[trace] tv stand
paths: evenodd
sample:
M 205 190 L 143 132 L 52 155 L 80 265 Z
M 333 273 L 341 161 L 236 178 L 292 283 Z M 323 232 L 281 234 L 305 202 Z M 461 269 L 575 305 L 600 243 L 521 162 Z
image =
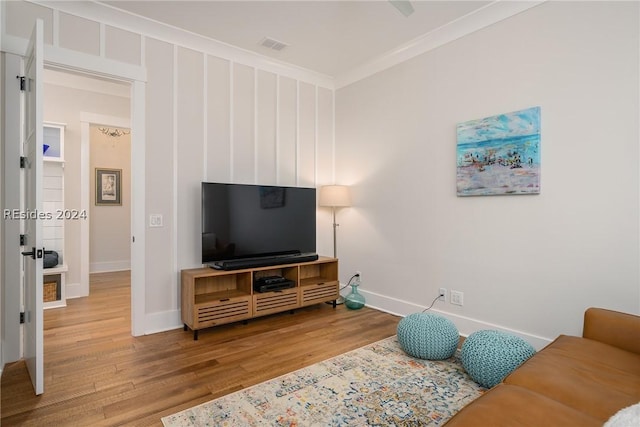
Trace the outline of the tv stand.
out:
M 317 259 L 304 262 L 290 263 L 284 262 L 280 264 L 230 270 L 218 270 L 207 267 L 181 270 L 181 314 L 185 332 L 190 328 L 193 332 L 194 340 L 198 340 L 198 330 L 237 321 L 245 322 L 249 319 L 280 312 L 288 311 L 292 312 L 297 308 L 332 301 L 334 309 L 339 295 L 338 260 L 334 258 L 316 256 Z M 254 283 L 263 277 L 280 276 L 293 283 L 292 287 L 265 292 L 260 292 L 254 289 Z

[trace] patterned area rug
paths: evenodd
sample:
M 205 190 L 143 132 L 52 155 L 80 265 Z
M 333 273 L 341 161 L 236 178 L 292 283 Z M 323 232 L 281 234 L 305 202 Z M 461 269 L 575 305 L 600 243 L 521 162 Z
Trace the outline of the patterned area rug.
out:
M 481 395 L 484 389 L 471 380 L 462 368 L 458 354 L 446 361 L 433 361 L 416 359 L 406 355 L 399 346 L 395 335 L 380 341 L 333 358 L 161 419 L 165 427 L 202 426 L 341 426 L 345 425 L 366 426 L 440 426 L 465 405 Z

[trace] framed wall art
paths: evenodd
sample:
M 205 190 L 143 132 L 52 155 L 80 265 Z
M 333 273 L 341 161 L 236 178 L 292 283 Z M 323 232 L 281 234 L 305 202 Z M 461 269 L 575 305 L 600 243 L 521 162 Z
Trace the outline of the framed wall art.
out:
M 95 168 L 96 174 L 95 179 L 96 185 L 95 204 L 98 206 L 122 205 L 121 182 L 122 169 L 111 169 Z
M 540 106 L 466 122 L 457 125 L 457 196 L 494 195 L 525 194 L 540 194 Z

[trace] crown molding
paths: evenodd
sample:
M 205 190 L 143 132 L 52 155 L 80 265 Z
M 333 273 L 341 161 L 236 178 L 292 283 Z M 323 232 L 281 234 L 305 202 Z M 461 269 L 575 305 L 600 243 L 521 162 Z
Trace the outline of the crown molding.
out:
M 508 18 L 544 3 L 548 0 L 534 1 L 502 1 L 498 0 L 429 32 L 380 56 L 336 77 L 335 82 L 335 89 L 342 88 L 399 64 L 422 54 Z
M 26 0 L 32 3 L 79 17 L 101 23 L 147 37 L 155 39 L 241 64 L 277 74 L 281 76 L 303 81 L 330 89 L 334 88 L 334 81 L 333 77 L 275 59 L 179 28 L 115 8 L 115 7 L 94 1 L 82 1 L 52 2 L 44 0 Z
M 420 55 L 546 2 L 547 0 L 520 1 L 498 0 L 494 1 L 485 6 L 429 32 L 375 58 L 347 72 L 334 77 L 278 60 L 216 40 L 103 4 L 96 1 L 70 2 L 52 2 L 44 0 L 26 0 L 33 3 L 131 32 L 179 46 L 294 79 L 307 82 L 330 89 L 338 89 L 354 83 Z

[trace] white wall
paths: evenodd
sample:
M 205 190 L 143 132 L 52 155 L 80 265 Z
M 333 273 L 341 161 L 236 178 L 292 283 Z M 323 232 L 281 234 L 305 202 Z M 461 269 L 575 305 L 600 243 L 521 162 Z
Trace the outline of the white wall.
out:
M 589 305 L 640 313 L 639 256 L 639 133 L 639 16 L 637 3 L 549 2 L 336 91 L 336 173 L 339 182 L 353 186 L 353 208 L 340 210 L 341 271 L 363 273 L 362 288 L 371 304 L 403 314 L 423 309 L 435 298 L 440 287 L 464 292 L 464 307 L 439 302 L 434 308 L 447 314 L 465 334 L 475 329 L 496 326 L 520 331 L 540 345 L 559 334 L 581 334 L 582 313 Z M 540 105 L 542 118 L 541 195 L 456 198 L 456 123 L 526 108 Z
M 200 265 L 200 182 L 207 181 L 271 184 L 314 187 L 319 182 L 329 183 L 331 175 L 317 171 L 331 169 L 331 159 L 325 153 L 332 150 L 333 134 L 325 130 L 333 127 L 332 91 L 287 77 L 157 40 L 147 39 L 145 45 L 147 72 L 147 213 L 162 213 L 165 226 L 147 230 L 147 253 L 149 260 L 147 298 L 148 312 L 176 312 L 178 305 L 178 270 Z
M 91 196 L 90 209 L 90 246 L 89 269 L 91 273 L 97 272 L 130 270 L 131 250 L 131 157 L 130 133 L 118 137 L 108 136 L 99 131 L 100 126 L 90 126 L 90 175 L 91 183 L 89 187 Z M 121 171 L 121 205 L 96 205 L 95 201 L 96 195 L 96 168 L 117 169 Z
M 22 2 L 7 2 L 5 8 L 9 44 L 28 37 L 35 18 L 40 17 L 45 21 L 45 43 L 61 49 L 72 58 L 77 53 L 144 67 L 146 74 L 146 105 L 145 224 L 151 214 L 163 215 L 163 227 L 147 228 L 145 239 L 146 257 L 145 274 L 145 332 L 151 332 L 179 326 L 179 270 L 200 265 L 200 183 L 205 180 L 231 182 L 307 186 L 329 183 L 333 175 L 333 84 L 327 77 L 228 47 L 218 42 L 130 16 L 96 4 L 75 2 L 40 5 Z M 327 234 L 319 234 L 318 252 L 330 252 L 330 225 L 324 212 L 320 216 L 320 227 L 326 225 Z

